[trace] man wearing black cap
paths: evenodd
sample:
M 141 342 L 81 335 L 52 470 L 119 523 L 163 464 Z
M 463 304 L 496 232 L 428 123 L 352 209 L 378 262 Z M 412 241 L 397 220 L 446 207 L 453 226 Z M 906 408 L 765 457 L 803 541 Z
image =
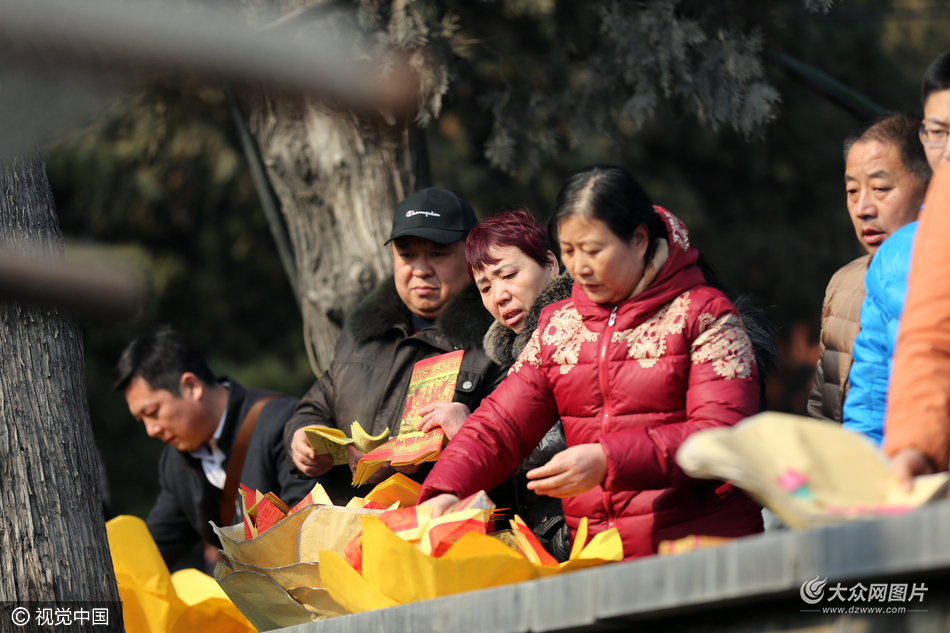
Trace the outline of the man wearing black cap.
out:
M 291 471 L 299 476 L 316 477 L 329 474 L 328 494 L 339 504 L 367 491 L 350 486 L 351 472 L 362 453 L 349 446 L 350 468 L 334 467 L 329 457 L 314 454 L 302 428 L 317 424 L 340 429 L 350 436 L 350 427 L 355 420 L 373 437 L 389 428 L 391 436 L 398 434 L 413 366 L 421 360 L 458 350 L 465 349 L 453 399 L 472 410 L 503 380 L 506 370 L 493 363 L 482 350 L 482 338 L 494 320 L 483 306 L 464 264 L 465 238 L 477 221 L 471 206 L 448 191 L 431 187 L 407 197 L 396 207 L 390 239 L 394 260 L 393 282 L 386 281 L 358 305 L 347 318 L 330 366 L 303 398 L 285 428 L 284 440 Z M 381 468 L 367 483 L 368 487 L 393 474 L 392 468 Z

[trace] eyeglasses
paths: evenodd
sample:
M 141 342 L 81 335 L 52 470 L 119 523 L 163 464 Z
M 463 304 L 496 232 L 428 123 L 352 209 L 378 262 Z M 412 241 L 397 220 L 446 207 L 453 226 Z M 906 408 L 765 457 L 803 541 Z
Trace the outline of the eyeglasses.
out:
M 921 126 L 919 130 L 919 136 L 921 143 L 925 146 L 937 149 L 945 147 L 947 143 L 950 132 L 947 130 L 932 129 L 928 130 L 925 126 Z

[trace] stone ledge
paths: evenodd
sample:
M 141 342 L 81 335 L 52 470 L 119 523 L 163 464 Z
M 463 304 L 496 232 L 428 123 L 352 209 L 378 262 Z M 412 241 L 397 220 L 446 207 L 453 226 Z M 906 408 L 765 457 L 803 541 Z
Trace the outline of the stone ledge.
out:
M 408 633 L 465 631 L 469 633 L 515 633 L 556 631 L 607 630 L 617 627 L 620 620 L 642 620 L 724 610 L 767 601 L 797 599 L 801 584 L 816 577 L 828 579 L 830 583 L 921 574 L 950 577 L 950 503 L 941 501 L 908 515 L 845 524 L 800 532 L 778 531 L 741 539 L 724 546 L 670 557 L 654 557 L 577 572 L 566 575 L 332 619 L 283 629 L 284 633 Z

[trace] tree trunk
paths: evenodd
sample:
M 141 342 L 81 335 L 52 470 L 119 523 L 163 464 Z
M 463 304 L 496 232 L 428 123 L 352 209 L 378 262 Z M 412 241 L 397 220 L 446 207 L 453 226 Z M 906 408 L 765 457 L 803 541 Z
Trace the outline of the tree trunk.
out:
M 67 609 L 66 601 L 118 602 L 119 598 L 105 530 L 96 455 L 85 390 L 81 334 L 75 320 L 53 309 L 27 305 L 0 297 L 0 509 L 0 601 L 17 602 L 34 601 L 55 602 Z M 27 258 L 61 261 L 63 257 L 62 237 L 43 163 L 36 153 L 0 164 L 0 248 Z M 101 630 L 123 631 L 121 612 L 110 608 L 109 625 Z M 31 631 L 32 624 L 19 630 Z
M 393 273 L 390 247 L 383 244 L 390 235 L 394 206 L 408 195 L 431 184 L 424 132 L 411 119 L 388 123 L 381 117 L 342 111 L 311 100 L 285 98 L 258 93 L 245 100 L 244 107 L 272 188 L 279 202 L 293 248 L 305 333 L 315 373 L 328 368 L 344 317 L 375 286 Z

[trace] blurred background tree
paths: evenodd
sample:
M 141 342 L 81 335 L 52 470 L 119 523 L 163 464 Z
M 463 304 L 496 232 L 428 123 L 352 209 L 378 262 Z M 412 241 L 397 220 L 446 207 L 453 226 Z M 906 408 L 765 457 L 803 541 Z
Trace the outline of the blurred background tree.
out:
M 438 46 L 447 79 L 429 89 L 440 98 L 425 132 L 432 184 L 452 190 L 471 202 L 481 216 L 498 208 L 525 204 L 546 221 L 561 183 L 574 172 L 592 163 L 617 163 L 631 169 L 657 202 L 678 214 L 690 227 L 693 243 L 711 258 L 728 284 L 759 299 L 777 326 L 783 363 L 769 384 L 769 408 L 803 413 L 817 355 L 817 325 L 824 288 L 833 271 L 860 253 L 843 201 L 841 141 L 861 122 L 766 60 L 785 52 L 839 80 L 888 109 L 919 112 L 919 80 L 928 62 L 950 45 L 950 11 L 935 0 L 858 0 L 835 4 L 829 12 L 809 11 L 801 0 L 637 3 L 542 0 L 498 0 L 481 2 L 404 3 L 449 32 Z M 114 511 L 145 516 L 156 493 L 155 465 L 160 448 L 129 415 L 121 395 L 108 392 L 112 365 L 128 340 L 159 324 L 171 324 L 192 339 L 216 370 L 251 385 L 301 395 L 314 379 L 306 355 L 301 314 L 269 233 L 223 90 L 217 85 L 146 85 L 128 94 L 90 128 L 66 136 L 46 151 L 47 166 L 67 244 L 67 257 L 82 257 L 87 246 L 107 244 L 148 269 L 154 294 L 141 319 L 122 328 L 85 327 L 87 381 L 93 424 L 110 476 Z M 363 0 L 363 20 L 382 15 L 374 28 L 392 28 L 388 2 Z M 700 77 L 727 74 L 736 58 L 741 62 L 734 86 L 703 83 Z M 736 86 L 755 99 L 735 102 Z M 638 81 L 648 90 L 631 103 Z M 445 27 L 444 14 L 458 16 Z M 643 71 L 624 76 L 624 67 Z M 713 95 L 708 104 L 695 95 Z

